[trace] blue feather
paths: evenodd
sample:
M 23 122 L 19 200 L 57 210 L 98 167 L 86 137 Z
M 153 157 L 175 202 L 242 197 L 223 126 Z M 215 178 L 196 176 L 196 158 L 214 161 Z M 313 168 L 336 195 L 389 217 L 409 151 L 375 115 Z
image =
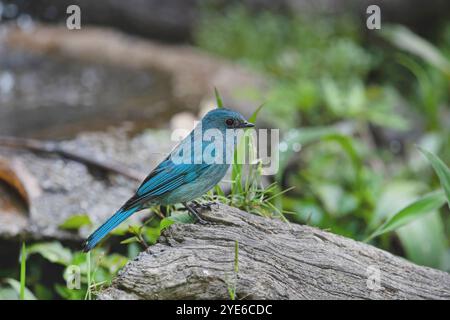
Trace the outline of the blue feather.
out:
M 136 193 L 138 197 L 136 198 L 145 198 L 147 199 L 157 197 L 176 189 L 185 184 L 193 181 L 205 171 L 211 165 L 207 164 L 176 164 L 169 160 L 165 160 L 162 164 L 155 169 L 144 181 L 138 189 Z
M 83 249 L 85 252 L 89 251 L 94 247 L 111 231 L 115 228 L 122 222 L 134 213 L 140 209 L 140 206 L 138 206 L 128 209 L 120 209 L 101 226 L 93 233 L 92 233 L 86 241 Z

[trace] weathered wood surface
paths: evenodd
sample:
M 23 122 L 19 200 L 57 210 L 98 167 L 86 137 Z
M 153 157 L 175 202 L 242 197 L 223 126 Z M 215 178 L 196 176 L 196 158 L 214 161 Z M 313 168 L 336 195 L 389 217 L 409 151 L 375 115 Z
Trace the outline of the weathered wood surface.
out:
M 212 211 L 203 211 L 202 217 L 210 223 L 205 225 L 193 224 L 176 224 L 165 231 L 159 243 L 151 247 L 125 266 L 111 286 L 99 294 L 100 299 L 229 299 L 228 287 L 236 283 L 237 299 L 450 299 L 450 275 L 444 272 L 416 265 L 372 246 L 326 232 L 312 227 L 285 223 L 252 215 L 224 205 L 213 206 Z M 234 272 L 235 239 L 239 241 L 239 272 L 236 278 Z M 379 269 L 379 287 L 372 282 Z

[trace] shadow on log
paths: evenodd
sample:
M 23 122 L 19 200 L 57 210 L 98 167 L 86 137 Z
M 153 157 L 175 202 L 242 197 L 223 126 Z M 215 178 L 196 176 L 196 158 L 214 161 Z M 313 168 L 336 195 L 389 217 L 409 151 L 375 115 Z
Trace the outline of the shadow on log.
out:
M 98 299 L 229 299 L 228 287 L 235 284 L 237 299 L 450 299 L 450 275 L 444 272 L 416 265 L 372 246 L 307 226 L 290 224 L 257 216 L 223 205 L 213 206 L 212 211 L 203 211 L 202 217 L 210 223 L 205 225 L 191 224 L 175 224 L 164 232 L 159 242 L 128 263 L 113 282 L 112 286 L 99 293 Z M 236 278 L 234 272 L 236 239 L 239 243 L 239 270 Z M 379 284 L 373 281 L 379 269 Z

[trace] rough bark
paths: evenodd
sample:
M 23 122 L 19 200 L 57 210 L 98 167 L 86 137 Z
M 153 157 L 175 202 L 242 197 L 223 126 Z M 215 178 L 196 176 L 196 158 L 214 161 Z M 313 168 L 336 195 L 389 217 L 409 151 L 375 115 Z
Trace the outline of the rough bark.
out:
M 253 215 L 224 205 L 220 205 L 202 213 L 202 217 L 210 223 L 205 225 L 193 224 L 175 224 L 165 231 L 159 243 L 151 247 L 125 266 L 111 286 L 98 294 L 100 299 L 229 299 L 228 288 L 236 286 L 237 299 L 450 299 L 450 275 L 444 272 L 416 265 L 372 246 L 311 227 L 286 223 Z M 238 258 L 239 271 L 236 277 L 234 270 L 236 239 L 239 243 Z M 372 280 L 376 274 L 378 268 L 380 281 L 378 288 Z

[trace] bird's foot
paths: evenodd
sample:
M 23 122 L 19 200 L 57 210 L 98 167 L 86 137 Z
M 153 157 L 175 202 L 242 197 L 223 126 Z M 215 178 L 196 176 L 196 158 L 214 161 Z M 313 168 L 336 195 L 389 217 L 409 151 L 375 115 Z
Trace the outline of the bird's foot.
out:
M 199 213 L 194 210 L 193 212 L 189 211 L 189 213 L 191 216 L 192 217 L 196 220 L 195 222 L 200 224 L 203 225 L 207 224 L 207 221 L 200 217 Z
M 195 208 L 190 205 L 186 204 L 188 203 L 183 203 L 184 206 L 187 210 L 190 215 L 195 219 L 196 219 L 196 222 L 200 224 L 208 224 L 206 223 L 208 222 L 201 218 L 198 212 Z
M 211 211 L 212 206 L 214 205 L 218 205 L 218 203 L 214 201 L 212 201 L 201 203 L 196 200 L 193 200 L 192 203 L 193 204 L 195 209 L 199 209 Z

